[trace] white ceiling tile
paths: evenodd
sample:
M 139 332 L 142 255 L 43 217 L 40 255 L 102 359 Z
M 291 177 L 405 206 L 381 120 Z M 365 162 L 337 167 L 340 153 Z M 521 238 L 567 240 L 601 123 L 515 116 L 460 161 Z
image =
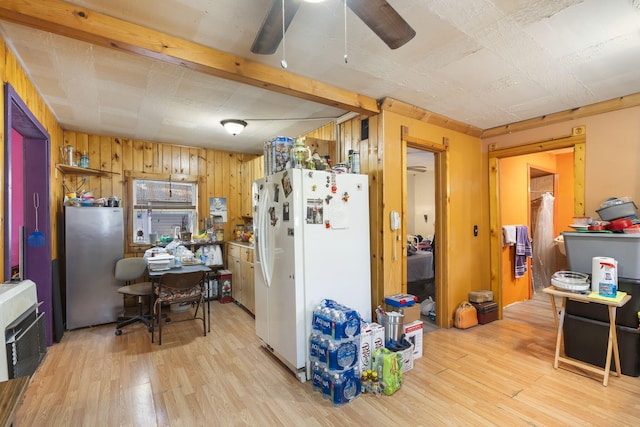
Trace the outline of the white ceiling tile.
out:
M 391 97 L 484 129 L 624 95 L 640 92 L 640 79 L 636 78 L 640 63 L 640 11 L 627 0 L 536 0 L 388 0 L 416 31 L 416 37 L 400 49 L 391 50 L 351 12 L 347 11 L 346 65 L 343 3 L 339 0 L 328 0 L 322 4 L 302 3 L 285 37 L 288 71 L 374 98 Z M 0 22 L 0 32 L 64 128 L 155 141 L 259 153 L 265 140 L 276 135 L 296 136 L 323 124 L 315 121 L 251 121 L 243 133 L 231 138 L 218 123 L 223 119 L 338 117 L 345 111 L 213 77 L 188 69 L 76 41 L 18 25 Z M 274 55 L 253 55 L 249 49 L 273 0 L 74 0 L 70 3 L 277 68 L 282 57 L 282 45 Z

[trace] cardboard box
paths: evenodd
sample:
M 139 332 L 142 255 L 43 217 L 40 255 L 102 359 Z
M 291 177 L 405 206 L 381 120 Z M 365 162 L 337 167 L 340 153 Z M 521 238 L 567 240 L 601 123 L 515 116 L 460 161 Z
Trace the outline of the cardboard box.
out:
M 385 342 L 384 327 L 376 323 L 368 323 L 370 324 L 363 323 L 361 328 L 360 341 L 359 363 L 360 363 L 361 372 L 371 368 L 372 364 L 372 358 L 373 354 L 377 349 L 385 346 Z
M 377 323 L 372 323 L 368 325 L 370 326 L 372 333 L 372 355 L 377 349 L 385 347 L 385 330 L 383 326 Z
M 424 326 L 422 320 L 418 320 L 408 324 L 404 324 L 404 330 L 405 338 L 414 345 L 413 358 L 414 360 L 422 357 L 423 353 L 423 340 Z
M 371 361 L 373 353 L 372 330 L 368 324 L 363 324 L 363 327 L 361 328 L 360 341 L 359 361 L 360 365 L 360 373 L 372 368 L 371 367 Z
M 406 324 L 411 323 L 421 318 L 421 304 L 414 304 L 410 306 L 406 306 L 399 308 L 385 303 L 385 312 L 391 312 L 396 311 L 404 314 L 403 323 Z
M 416 304 L 409 307 L 404 307 L 399 310 L 404 314 L 404 325 L 406 325 L 415 322 L 416 320 L 420 320 L 421 316 L 421 304 Z

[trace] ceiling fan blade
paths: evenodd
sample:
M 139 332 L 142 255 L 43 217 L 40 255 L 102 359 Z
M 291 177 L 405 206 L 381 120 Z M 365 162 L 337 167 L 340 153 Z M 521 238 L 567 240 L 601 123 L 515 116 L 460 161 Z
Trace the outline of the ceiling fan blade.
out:
M 283 16 L 282 7 L 282 0 L 273 0 L 272 5 L 265 18 L 255 39 L 251 48 L 251 52 L 258 54 L 262 54 L 267 55 L 275 53 L 282 39 L 283 34 L 282 23 Z M 285 30 L 287 29 L 301 4 L 302 0 L 285 0 Z
M 397 12 L 386 0 L 347 0 L 348 7 L 379 37 L 392 49 L 396 49 L 402 46 L 412 39 L 416 35 L 415 31 Z

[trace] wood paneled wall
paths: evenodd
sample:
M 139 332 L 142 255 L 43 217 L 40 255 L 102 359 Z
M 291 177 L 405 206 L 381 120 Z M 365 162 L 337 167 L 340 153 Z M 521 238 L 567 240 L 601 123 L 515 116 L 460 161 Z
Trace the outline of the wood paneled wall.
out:
M 371 292 L 373 309 L 384 301 L 384 296 L 392 294 L 384 279 L 386 264 L 383 258 L 383 251 L 384 233 L 383 229 L 384 219 L 382 178 L 383 174 L 381 153 L 383 152 L 381 148 L 383 143 L 381 136 L 382 132 L 381 127 L 382 121 L 380 116 L 365 117 L 361 116 L 344 122 L 340 124 L 339 140 L 337 144 L 339 148 L 337 155 L 338 161 L 346 161 L 349 149 L 360 152 L 360 165 L 361 173 L 369 176 L 370 241 L 371 277 Z M 369 124 L 369 134 L 367 139 L 361 139 L 361 121 L 368 118 Z
M 32 113 L 47 131 L 50 135 L 52 151 L 62 142 L 62 130 L 55 118 L 31 82 L 16 58 L 0 37 L 0 74 L 2 78 L 2 83 L 9 83 L 28 107 Z M 0 140 L 2 148 L 0 152 L 0 188 L 5 188 L 4 149 L 6 143 L 4 102 L 5 97 L 4 84 L 0 87 L 1 100 L 0 107 Z M 57 258 L 56 243 L 57 230 L 54 223 L 51 232 L 52 234 L 52 257 Z M 0 217 L 0 235 L 4 240 L 5 232 L 5 219 L 3 213 Z M 0 247 L 0 271 L 4 271 L 4 246 L 3 243 Z M 5 205 L 5 194 L 4 190 L 0 199 L 0 212 L 4 213 Z M 54 168 L 50 169 L 52 183 L 53 181 Z
M 122 206 L 126 208 L 130 207 L 127 189 L 128 177 L 145 177 L 159 179 L 185 180 L 194 176 L 198 183 L 198 197 L 199 227 L 204 229 L 204 219 L 209 214 L 209 197 L 223 197 L 227 198 L 228 221 L 225 225 L 225 238 L 229 238 L 236 224 L 244 224 L 242 208 L 242 200 L 249 190 L 255 173 L 261 174 L 258 156 L 254 155 L 175 145 L 108 136 L 101 136 L 71 131 L 64 131 L 64 144 L 74 146 L 79 153 L 86 152 L 90 159 L 90 167 L 113 173 L 106 177 L 71 177 L 58 173 L 57 179 L 60 189 L 64 184 L 72 191 L 80 186 L 84 189 L 91 189 L 96 197 L 116 196 L 122 200 Z M 58 199 L 58 204 L 62 206 L 62 199 Z M 131 232 L 129 223 L 126 232 Z M 62 160 L 58 156 L 57 163 Z
M 339 124 L 339 133 L 335 123 L 330 123 L 308 134 L 309 138 L 328 141 L 337 140 L 333 162 L 345 161 L 349 149 L 360 151 L 361 173 L 369 175 L 370 192 L 372 300 L 375 307 L 386 295 L 406 289 L 406 283 L 402 283 L 400 264 L 403 258 L 392 260 L 387 213 L 391 210 L 402 211 L 402 178 L 404 171 L 394 159 L 402 159 L 400 126 L 408 126 L 411 134 L 428 140 L 439 141 L 446 136 L 451 142 L 451 188 L 446 189 L 451 205 L 452 219 L 449 250 L 445 257 L 455 254 L 456 268 L 449 272 L 448 290 L 451 303 L 444 311 L 449 318 L 457 301 L 465 298 L 468 291 L 483 288 L 489 277 L 487 242 L 488 218 L 488 177 L 487 155 L 481 150 L 479 138 L 393 113 L 385 112 L 369 118 L 369 134 L 366 140 L 361 139 L 361 116 Z M 125 173 L 182 177 L 197 176 L 199 181 L 198 211 L 209 213 L 208 197 L 226 197 L 229 217 L 224 232 L 228 238 L 235 224 L 242 222 L 242 201 L 248 184 L 261 173 L 261 160 L 253 155 L 196 148 L 62 130 L 13 55 L 2 41 L 0 45 L 0 56 L 4 59 L 0 64 L 3 80 L 11 83 L 33 113 L 48 131 L 51 137 L 52 257 L 58 258 L 58 228 L 62 217 L 63 181 L 71 190 L 79 185 L 79 177 L 63 176 L 54 166 L 61 161 L 59 148 L 68 143 L 89 154 L 92 168 L 113 172 L 109 177 L 89 177 L 83 187 L 95 190 L 95 196 L 117 196 L 123 200 L 123 206 L 127 207 Z M 475 223 L 481 228 L 477 239 L 469 231 Z M 0 149 L 0 169 L 4 163 L 4 152 Z M 4 235 L 4 219 L 0 223 L 0 234 Z M 4 248 L 0 248 L 0 263 L 2 263 Z M 0 209 L 4 210 L 4 197 L 0 201 Z M 444 319 L 443 326 L 450 324 L 450 319 Z M 2 170 L 0 185 L 4 186 Z

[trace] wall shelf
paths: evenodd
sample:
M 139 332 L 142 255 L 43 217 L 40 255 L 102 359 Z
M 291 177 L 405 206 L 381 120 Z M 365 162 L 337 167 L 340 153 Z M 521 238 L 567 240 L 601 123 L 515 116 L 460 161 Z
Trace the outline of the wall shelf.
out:
M 120 174 L 117 172 L 105 171 L 96 169 L 88 168 L 82 168 L 80 167 L 61 164 L 56 164 L 56 168 L 61 172 L 66 175 L 98 176 L 101 177 L 112 175 L 115 174 Z

